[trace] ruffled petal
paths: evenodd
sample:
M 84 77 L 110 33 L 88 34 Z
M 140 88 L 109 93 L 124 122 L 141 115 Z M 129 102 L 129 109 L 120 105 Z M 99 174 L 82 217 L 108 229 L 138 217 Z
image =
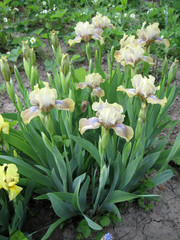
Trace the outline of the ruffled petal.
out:
M 142 59 L 144 61 L 150 64 L 150 65 L 154 65 L 153 58 L 148 56 L 143 56 Z
M 113 127 L 111 128 L 114 129 L 115 133 L 119 136 L 125 139 L 126 139 L 127 142 L 129 142 L 132 138 L 134 134 L 134 132 L 132 128 L 121 123 L 122 124 L 118 123 Z
M 126 93 L 129 97 L 133 97 L 137 95 L 136 91 L 134 90 L 136 89 L 131 88 L 133 89 L 128 89 L 124 88 L 121 84 L 117 89 L 117 91 L 122 91 Z
M 99 87 L 97 87 L 93 89 L 93 91 L 94 95 L 98 96 L 100 98 L 104 96 L 105 94 L 104 95 L 104 90 Z
M 71 112 L 75 111 L 74 110 L 74 108 L 75 104 L 73 100 L 69 98 L 67 98 L 63 100 L 56 100 L 55 105 L 56 109 L 63 110 L 69 110 Z
M 151 96 L 147 97 L 147 102 L 153 104 L 160 104 L 163 108 L 167 102 L 167 98 L 165 96 L 164 99 L 160 99 L 158 98 L 154 95 L 149 95 Z
M 88 119 L 86 118 L 80 119 L 79 124 L 79 130 L 82 135 L 86 130 L 92 129 L 96 129 L 99 128 L 102 124 L 100 123 L 98 118 L 94 117 Z
M 104 41 L 103 38 L 99 35 L 95 33 L 95 34 L 92 35 L 92 38 L 96 40 L 99 40 L 101 45 L 105 42 Z
M 20 187 L 16 185 L 15 185 L 9 188 L 9 197 L 10 201 L 14 199 L 22 190 L 23 188 Z
M 156 38 L 155 39 L 156 44 L 157 43 L 161 43 L 165 45 L 166 49 L 170 47 L 169 46 L 170 44 L 168 39 L 163 39 L 159 37 L 158 37 Z
M 40 115 L 41 113 L 41 111 L 38 106 L 33 106 L 28 109 L 22 112 L 21 111 L 21 116 L 24 123 L 27 124 L 35 117 Z
M 17 182 L 18 184 L 19 178 L 18 170 L 15 164 L 8 164 L 7 170 L 6 173 L 6 181 L 8 185 L 8 187 L 10 187 L 16 184 Z
M 83 89 L 88 86 L 87 85 L 85 82 L 79 82 L 81 83 L 76 83 L 76 87 L 77 91 L 79 89 Z
M 72 46 L 74 42 L 75 43 L 80 43 L 82 39 L 82 37 L 78 36 L 76 37 L 74 38 L 76 39 L 71 40 L 71 38 L 68 42 L 71 47 Z

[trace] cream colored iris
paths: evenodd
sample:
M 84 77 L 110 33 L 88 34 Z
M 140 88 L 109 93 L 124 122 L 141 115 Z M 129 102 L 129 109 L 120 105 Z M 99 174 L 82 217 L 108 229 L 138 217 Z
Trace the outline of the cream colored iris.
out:
M 0 166 L 0 189 L 4 189 L 9 192 L 9 197 L 10 201 L 14 199 L 20 192 L 22 189 L 22 188 L 16 185 L 19 181 L 19 174 L 17 172 L 18 170 L 15 164 L 5 164 L 2 166 Z
M 117 135 L 125 139 L 128 141 L 132 138 L 134 133 L 132 128 L 122 123 L 124 120 L 125 115 L 122 115 L 123 110 L 122 106 L 116 103 L 110 104 L 107 101 L 105 102 L 101 101 L 93 103 L 92 108 L 95 111 L 97 111 L 96 116 L 98 117 L 93 117 L 88 119 L 84 118 L 79 121 L 79 130 L 82 135 L 86 130 L 92 129 L 96 129 L 102 126 L 107 130 L 111 128 L 115 131 Z
M 56 109 L 63 110 L 68 110 L 72 112 L 74 109 L 74 101 L 71 99 L 67 98 L 63 100 L 57 100 L 57 93 L 56 89 L 51 89 L 50 90 L 49 85 L 46 81 L 42 83 L 46 86 L 43 88 L 39 89 L 37 84 L 34 88 L 34 91 L 31 92 L 29 96 L 30 102 L 33 106 L 26 110 L 21 113 L 21 116 L 25 124 L 28 124 L 31 120 L 33 118 L 40 115 L 42 111 L 46 113 L 49 113 L 50 110 L 55 107 Z
M 101 82 L 102 84 L 104 81 L 104 80 L 99 73 L 91 73 L 93 74 L 88 74 L 85 79 L 85 82 L 81 83 L 77 83 L 76 85 L 76 89 L 85 89 L 83 88 L 88 87 L 92 89 L 94 95 L 98 96 L 100 98 L 104 96 L 104 91 L 99 87 Z
M 145 50 L 140 46 L 138 46 L 134 44 L 129 44 L 127 45 L 119 50 L 120 51 L 116 51 L 114 56 L 115 56 L 116 61 L 121 63 L 122 66 L 128 65 L 132 65 L 130 66 L 135 67 L 138 62 L 143 61 L 150 63 L 148 64 L 153 64 L 153 62 L 152 58 L 148 56 L 144 56 L 145 52 Z
M 102 32 L 102 30 L 104 30 L 106 28 L 111 28 L 115 29 L 115 26 L 114 28 L 113 24 L 110 23 L 110 19 L 106 16 L 102 16 L 102 14 L 97 14 L 96 16 L 92 18 L 92 23 L 95 29 L 97 29 L 98 32 Z
M 138 74 L 134 76 L 131 81 L 134 88 L 130 89 L 125 89 L 121 84 L 117 89 L 117 91 L 121 91 L 125 92 L 129 97 L 137 96 L 136 95 L 140 97 L 143 102 L 147 101 L 148 103 L 155 104 L 160 104 L 163 108 L 167 101 L 166 96 L 164 99 L 160 99 L 155 96 L 156 90 L 158 90 L 160 89 L 159 85 L 158 87 L 155 87 L 154 83 L 155 79 L 153 76 L 149 75 L 149 78 L 145 77 L 143 78 L 141 74 Z
M 123 37 L 120 41 L 121 48 L 126 47 L 128 45 L 132 45 L 132 44 L 136 46 L 138 45 L 140 46 L 144 46 L 144 42 L 143 44 L 140 40 L 139 42 L 139 39 L 135 39 L 135 35 L 129 35 L 129 36 L 124 33 Z
M 169 46 L 169 41 L 167 39 L 163 39 L 159 37 L 160 34 L 159 23 L 156 23 L 158 22 L 149 25 L 145 28 L 143 27 L 147 24 L 146 23 L 145 21 L 142 26 L 142 28 L 137 30 L 137 34 L 141 42 L 142 42 L 147 46 L 148 46 L 153 42 L 155 41 L 157 43 L 164 43 L 167 49 Z
M 92 24 L 88 24 L 90 23 L 86 21 L 85 23 L 81 22 L 77 23 L 76 27 L 75 28 L 75 32 L 77 36 L 76 37 L 74 40 L 70 40 L 67 42 L 71 45 L 70 46 L 74 43 L 80 43 L 83 39 L 86 42 L 88 42 L 91 38 L 97 40 L 99 40 L 102 45 L 103 43 L 103 39 L 99 34 L 98 36 L 97 32 Z
M 0 133 L 2 130 L 3 133 L 8 134 L 9 134 L 9 123 L 8 122 L 4 122 L 4 120 L 1 114 L 0 116 Z

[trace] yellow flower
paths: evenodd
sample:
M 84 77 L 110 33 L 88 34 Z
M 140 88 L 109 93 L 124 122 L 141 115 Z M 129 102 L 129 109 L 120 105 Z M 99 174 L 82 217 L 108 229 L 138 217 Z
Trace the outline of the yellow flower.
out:
M 102 33 L 102 29 L 103 30 L 106 28 L 111 28 L 115 29 L 115 26 L 114 28 L 113 24 L 110 23 L 110 19 L 106 16 L 102 16 L 102 14 L 97 14 L 96 16 L 92 18 L 92 23 L 95 29 L 98 29 L 96 30 L 100 33 Z
M 143 78 L 141 74 L 136 74 L 131 80 L 134 88 L 130 89 L 125 89 L 121 84 L 117 89 L 117 91 L 121 91 L 125 92 L 129 97 L 137 96 L 136 95 L 140 97 L 143 102 L 147 101 L 148 103 L 155 104 L 160 104 L 163 108 L 167 101 L 166 96 L 164 99 L 160 99 L 155 96 L 156 90 L 158 90 L 160 89 L 159 85 L 158 87 L 155 87 L 154 83 L 155 79 L 153 76 L 149 75 L 149 78 L 145 77 Z
M 86 21 L 85 23 L 81 22 L 77 23 L 76 27 L 75 28 L 75 32 L 77 36 L 76 37 L 74 40 L 70 40 L 67 42 L 71 45 L 70 46 L 74 43 L 80 43 L 83 39 L 86 42 L 88 42 L 91 38 L 97 40 L 99 40 L 102 45 L 103 43 L 103 39 L 99 34 L 98 36 L 97 32 L 92 24 L 88 24 L 90 23 Z
M 137 34 L 141 42 L 145 44 L 147 46 L 148 46 L 153 42 L 160 43 L 164 43 L 166 48 L 170 47 L 169 46 L 169 41 L 167 39 L 163 39 L 159 37 L 160 34 L 159 23 L 156 23 L 158 22 L 149 25 L 145 28 L 143 27 L 147 24 L 146 23 L 145 21 L 142 26 L 142 28 L 137 30 Z
M 135 39 L 135 35 L 129 35 L 129 36 L 124 33 L 123 37 L 120 41 L 121 48 L 122 48 L 128 45 L 132 45 L 132 44 L 136 46 L 138 45 L 140 46 L 144 46 L 144 43 L 140 43 L 142 42 L 138 40 L 140 39 Z
M 34 105 L 21 113 L 21 116 L 25 124 L 28 124 L 31 120 L 33 118 L 40 115 L 42 111 L 46 113 L 49 113 L 50 110 L 55 107 L 56 109 L 63 110 L 68 110 L 72 112 L 74 109 L 74 105 L 75 105 L 73 100 L 69 98 L 67 98 L 63 100 L 57 100 L 57 93 L 56 89 L 51 89 L 50 90 L 49 85 L 46 81 L 42 83 L 46 86 L 45 87 L 40 89 L 39 90 L 38 85 L 35 85 L 34 89 L 35 90 L 30 93 L 29 97 L 31 105 Z
M 132 65 L 130 66 L 135 67 L 138 62 L 143 61 L 150 63 L 148 64 L 153 64 L 153 60 L 152 58 L 148 56 L 144 56 L 145 50 L 140 46 L 133 44 L 129 44 L 127 45 L 119 50 L 120 51 L 116 51 L 114 56 L 115 56 L 116 61 L 121 63 L 122 66 L 128 65 Z
M 99 87 L 101 82 L 102 84 L 104 81 L 104 80 L 100 74 L 98 73 L 91 73 L 93 74 L 88 74 L 85 79 L 85 82 L 77 83 L 76 85 L 76 89 L 85 89 L 83 88 L 88 87 L 92 89 L 93 90 L 93 94 L 99 97 L 100 98 L 104 96 L 104 91 Z
M 116 103 L 110 104 L 107 101 L 105 102 L 101 101 L 93 103 L 92 108 L 95 111 L 97 111 L 96 116 L 98 117 L 93 117 L 88 119 L 84 118 L 79 121 L 79 130 L 82 135 L 86 130 L 91 129 L 96 129 L 102 126 L 107 130 L 111 128 L 115 131 L 117 135 L 121 137 L 126 139 L 126 141 L 128 141 L 132 138 L 134 133 L 132 128 L 123 124 L 124 119 L 125 115 L 122 115 L 123 110 L 122 106 Z
M 0 116 L 0 133 L 2 130 L 3 133 L 8 134 L 9 134 L 9 123 L 8 122 L 4 122 L 4 120 L 1 114 Z
M 5 164 L 2 166 L 0 166 L 0 189 L 4 188 L 6 190 L 9 192 L 9 197 L 10 201 L 14 199 L 20 192 L 22 189 L 22 188 L 16 185 L 19 181 L 19 174 L 17 172 L 18 170 L 15 164 Z

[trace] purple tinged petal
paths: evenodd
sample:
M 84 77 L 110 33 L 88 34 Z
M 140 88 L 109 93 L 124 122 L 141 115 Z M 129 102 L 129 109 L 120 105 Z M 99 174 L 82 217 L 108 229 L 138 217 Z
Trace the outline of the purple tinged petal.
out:
M 128 126 L 124 125 L 126 124 L 120 123 L 122 124 L 118 123 L 113 127 L 112 127 L 118 136 L 122 137 L 122 138 L 126 139 L 127 142 L 129 142 L 132 138 L 134 134 L 134 132 L 132 128 Z
M 96 129 L 99 128 L 102 124 L 100 123 L 98 118 L 94 117 L 88 119 L 86 118 L 80 119 L 79 124 L 79 130 L 82 135 L 86 130 L 92 129 Z
M 34 106 L 30 107 L 31 108 L 24 110 L 26 111 L 21 112 L 21 116 L 23 120 L 24 123 L 27 124 L 35 117 L 40 115 L 41 113 L 41 111 L 38 106 Z

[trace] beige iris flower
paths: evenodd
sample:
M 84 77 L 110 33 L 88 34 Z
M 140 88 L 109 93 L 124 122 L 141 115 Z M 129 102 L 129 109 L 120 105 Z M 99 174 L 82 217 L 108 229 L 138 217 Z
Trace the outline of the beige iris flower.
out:
M 56 89 L 51 89 L 50 90 L 49 85 L 46 81 L 42 83 L 46 86 L 43 88 L 39 89 L 37 84 L 34 87 L 34 91 L 31 92 L 29 96 L 30 102 L 33 106 L 26 110 L 21 113 L 21 116 L 25 124 L 28 124 L 31 120 L 33 118 L 40 115 L 42 111 L 46 113 L 50 113 L 48 112 L 53 108 L 55 108 L 61 110 L 68 110 L 72 112 L 74 110 L 74 106 L 75 104 L 73 100 L 69 98 L 67 98 L 63 100 L 57 100 L 57 93 Z
M 114 28 L 113 24 L 110 23 L 110 19 L 106 16 L 102 16 L 102 14 L 97 14 L 96 16 L 92 18 L 92 23 L 94 27 L 97 31 L 98 33 L 102 33 L 102 31 L 106 28 L 111 28 L 115 29 L 115 26 Z
M 77 23 L 76 27 L 75 28 L 75 32 L 77 36 L 76 37 L 74 40 L 70 40 L 67 42 L 71 45 L 70 46 L 74 43 L 80 43 L 83 39 L 86 43 L 87 41 L 88 43 L 91 38 L 97 40 L 99 40 L 102 45 L 103 43 L 103 38 L 98 34 L 93 25 L 86 21 L 85 23 L 81 22 Z
M 132 45 L 132 44 L 136 46 L 138 45 L 140 46 L 144 46 L 144 42 L 143 44 L 140 40 L 139 42 L 139 39 L 135 39 L 135 35 L 129 35 L 128 37 L 128 35 L 124 33 L 123 37 L 120 41 L 121 48 L 126 47 L 128 45 Z
M 103 90 L 99 87 L 101 82 L 102 84 L 105 81 L 99 73 L 91 73 L 93 74 L 88 74 L 85 79 L 85 82 L 77 83 L 76 85 L 76 89 L 83 89 L 87 87 L 91 88 L 93 92 L 93 94 L 99 97 L 100 98 L 104 96 L 104 90 Z
M 2 166 L 0 166 L 0 189 L 2 189 L 2 188 L 8 191 L 9 193 L 9 197 L 10 201 L 12 200 L 19 194 L 22 189 L 22 188 L 16 185 L 19 181 L 19 174 L 17 172 L 18 170 L 15 164 L 5 164 Z
M 3 133 L 8 134 L 9 134 L 9 123 L 8 122 L 4 122 L 4 120 L 1 114 L 0 116 L 0 133 L 2 130 Z
M 160 34 L 159 23 L 156 23 L 158 22 L 149 25 L 145 28 L 143 27 L 147 24 L 146 23 L 145 21 L 142 26 L 142 28 L 137 30 L 137 34 L 139 38 L 139 41 L 145 44 L 147 47 L 153 42 L 159 43 L 163 43 L 167 49 L 169 46 L 169 41 L 167 39 L 163 39 L 159 37 Z
M 148 103 L 155 104 L 160 104 L 163 108 L 167 101 L 166 97 L 163 98 L 165 99 L 160 99 L 155 96 L 156 90 L 158 90 L 160 89 L 159 85 L 157 88 L 154 84 L 155 79 L 153 76 L 149 75 L 149 78 L 145 77 L 143 78 L 141 74 L 136 74 L 131 80 L 134 88 L 129 89 L 125 89 L 121 84 L 117 89 L 117 91 L 121 91 L 125 92 L 129 97 L 137 96 L 136 95 L 140 97 L 143 102 L 147 101 Z
M 152 58 L 148 56 L 144 56 L 145 52 L 145 50 L 140 46 L 133 44 L 129 44 L 127 45 L 119 50 L 120 51 L 116 51 L 114 56 L 117 62 L 120 62 L 122 66 L 128 65 L 132 65 L 130 66 L 135 67 L 138 62 L 143 61 L 150 63 L 148 64 L 153 64 L 153 60 Z
M 124 121 L 125 115 L 122 115 L 123 110 L 122 106 L 116 103 L 110 104 L 107 101 L 105 102 L 101 101 L 93 103 L 92 108 L 95 111 L 97 111 L 96 116 L 98 117 L 93 117 L 88 119 L 84 118 L 79 121 L 79 130 L 82 135 L 86 130 L 92 129 L 96 129 L 102 126 L 107 130 L 111 128 L 114 130 L 117 135 L 125 139 L 126 139 L 127 142 L 132 138 L 134 133 L 132 128 L 122 123 Z

